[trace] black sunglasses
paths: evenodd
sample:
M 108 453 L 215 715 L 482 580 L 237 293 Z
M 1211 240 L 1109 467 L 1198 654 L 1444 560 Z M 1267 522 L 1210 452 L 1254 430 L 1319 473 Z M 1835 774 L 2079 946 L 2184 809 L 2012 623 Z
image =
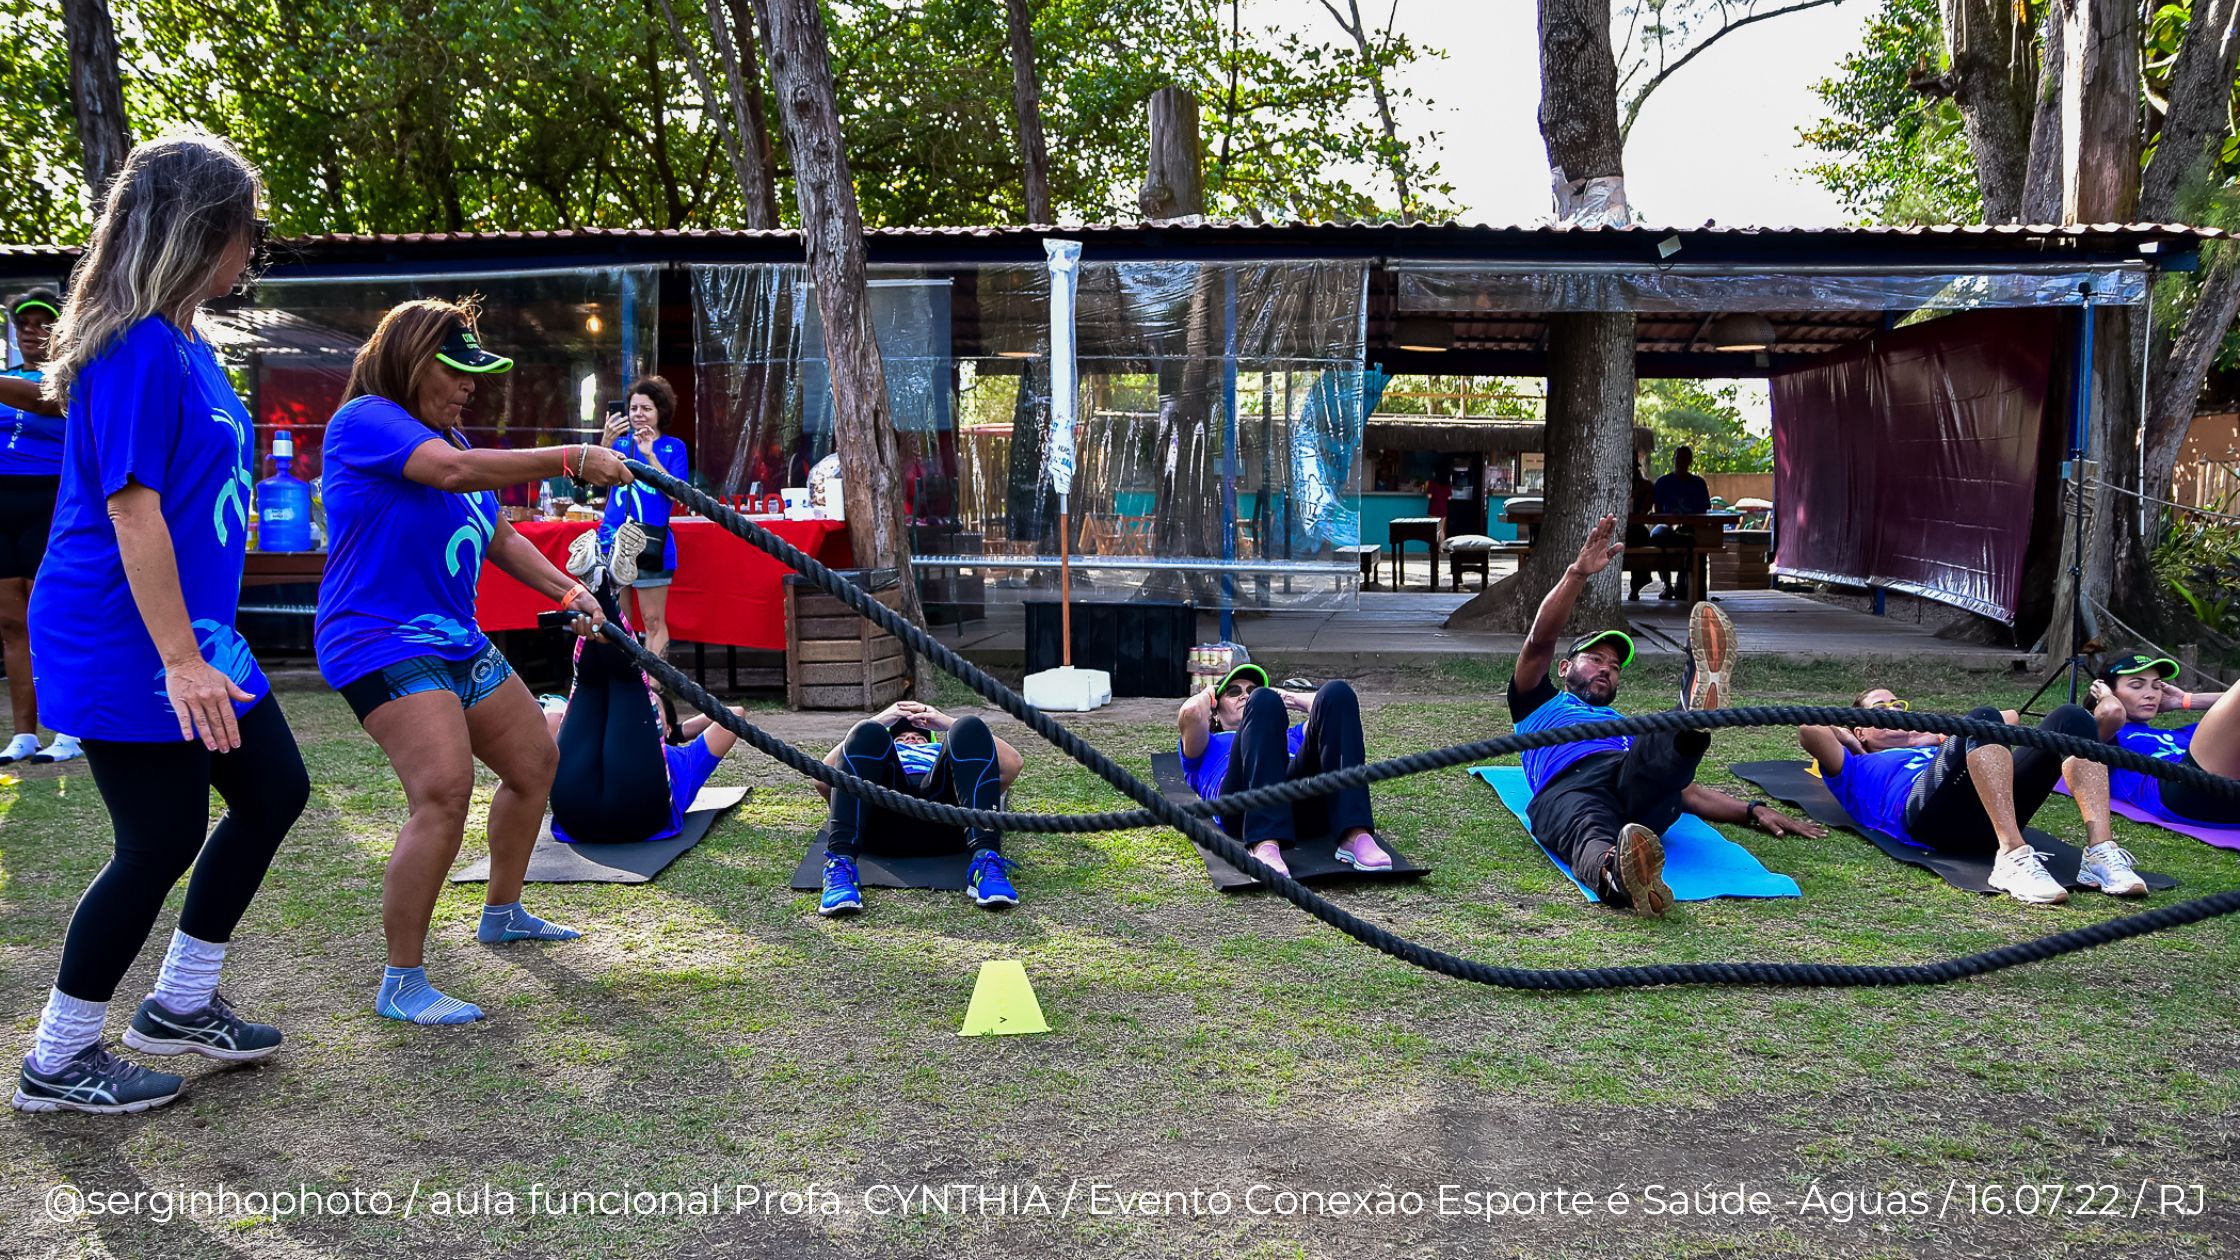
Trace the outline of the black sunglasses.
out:
M 1246 695 L 1258 688 L 1258 684 L 1245 680 L 1238 680 L 1229 684 L 1221 693 L 1222 698 L 1235 698 Z

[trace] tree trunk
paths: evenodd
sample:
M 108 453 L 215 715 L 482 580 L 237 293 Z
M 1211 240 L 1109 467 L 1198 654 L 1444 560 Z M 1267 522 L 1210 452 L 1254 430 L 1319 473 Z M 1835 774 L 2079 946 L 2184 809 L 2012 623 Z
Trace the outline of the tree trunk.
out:
M 1545 515 L 1532 552 L 1515 575 L 1480 593 L 1448 618 L 1447 627 L 1524 632 L 1541 600 L 1573 559 L 1597 519 L 1611 513 L 1623 520 L 1630 508 L 1635 378 L 1635 317 L 1629 313 L 1551 313 L 1548 332 Z M 1541 0 L 1539 29 L 1543 92 L 1539 116 L 1559 207 L 1570 221 L 1623 222 L 1627 216 L 1623 183 L 1622 150 L 1607 0 Z M 1622 566 L 1612 566 L 1590 584 L 1574 611 L 1577 625 L 1623 626 Z
M 725 0 L 706 0 L 706 10 L 715 49 L 726 80 L 730 109 L 728 149 L 742 196 L 742 220 L 748 229 L 772 229 L 778 226 L 775 196 L 775 177 L 770 165 L 769 143 L 761 106 L 759 70 L 755 58 L 755 40 L 751 24 L 739 26 L 735 42 L 732 25 L 743 16 L 735 3 L 727 21 Z
M 1991 223 L 2010 223 L 2018 220 L 2024 199 L 2035 81 L 2032 32 L 2016 18 L 2012 0 L 1942 0 L 1942 17 L 1954 99 L 1961 112 L 1982 195 L 1984 219 Z
M 1204 215 L 1205 191 L 1197 98 L 1184 88 L 1170 86 L 1156 90 L 1149 99 L 1149 157 L 1145 181 L 1139 192 L 1139 206 L 1146 217 L 1154 222 Z
M 2207 369 L 2240 309 L 2240 255 L 2230 243 L 2212 245 L 2194 300 L 2161 362 L 2152 371 L 2149 387 L 2141 475 L 2144 492 L 2163 499 L 2169 497 L 2175 466 L 2191 424 Z M 2143 542 L 2160 538 L 2163 508 L 2151 502 L 2143 505 L 2146 527 L 2141 533 Z M 2139 607 L 2138 601 L 2127 601 L 2124 607 Z
M 2062 37 L 2065 69 L 2061 98 L 2063 223 L 2118 223 L 2130 220 L 2138 189 L 2137 83 L 2139 48 L 2135 7 L 2127 0 L 2071 0 Z M 2138 368 L 2129 312 L 2103 307 L 2096 314 L 2093 375 L 2089 382 L 2090 468 L 2099 480 L 2125 489 L 2138 485 Z M 2089 511 L 2083 556 L 2081 598 L 2128 612 L 2144 612 L 2139 605 L 2113 599 L 2113 591 L 2132 593 L 2151 582 L 2132 504 L 2105 488 L 2094 487 L 2088 495 Z M 2080 596 L 2069 576 L 2075 543 L 2073 530 L 2065 532 L 2061 593 L 2048 637 L 2054 655 L 2066 657 L 2081 647 L 2072 637 L 2071 609 Z
M 2030 224 L 2052 224 L 2059 221 L 2062 208 L 2062 152 L 2061 87 L 2065 66 L 2063 35 L 2066 25 L 2066 0 L 2051 0 L 2042 21 L 2043 45 L 2038 61 L 2038 85 L 2030 121 L 2029 148 L 2018 222 Z
M 749 0 L 727 0 L 745 95 L 751 153 L 762 172 L 760 182 L 765 191 L 765 210 L 770 228 L 779 226 L 776 168 L 773 137 L 769 122 L 760 69 L 761 58 L 757 45 L 757 32 L 762 29 Z
M 901 519 L 903 496 L 896 474 L 898 451 L 869 303 L 863 230 L 843 143 L 829 61 L 829 46 L 819 0 L 763 0 L 764 43 L 793 165 L 797 205 L 823 327 L 824 343 L 835 406 L 835 444 L 841 459 L 845 507 L 857 565 L 897 569 L 901 584 L 902 616 L 921 627 L 924 620 Z
M 2179 217 L 2181 193 L 2207 170 L 2230 125 L 2230 99 L 2240 47 L 2234 28 L 2236 16 L 2240 16 L 2240 0 L 2194 0 L 2191 20 L 2171 70 L 2168 95 L 2155 152 L 2142 175 L 2137 217 L 2150 222 L 2174 221 Z
M 122 166 L 132 145 L 119 77 L 117 40 L 106 0 L 62 0 L 70 69 L 70 92 L 82 153 L 82 168 L 94 214 L 98 215 L 110 180 Z
M 1032 31 L 1032 19 L 1025 0 L 1005 0 L 1013 75 L 1013 95 L 1024 182 L 1028 224 L 1048 225 L 1054 222 L 1050 199 L 1047 151 L 1039 113 L 1039 87 Z

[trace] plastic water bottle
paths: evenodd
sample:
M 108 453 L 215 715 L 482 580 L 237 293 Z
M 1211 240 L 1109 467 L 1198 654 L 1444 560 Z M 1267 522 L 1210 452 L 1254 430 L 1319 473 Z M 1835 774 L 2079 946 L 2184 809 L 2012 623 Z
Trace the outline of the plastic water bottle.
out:
M 309 486 L 290 472 L 293 450 L 292 436 L 286 429 L 275 433 L 273 448 L 275 475 L 257 484 L 255 495 L 259 522 L 258 537 L 260 550 L 271 552 L 304 552 L 312 549 L 310 500 Z
M 540 487 L 537 501 L 536 516 L 537 520 L 551 520 L 554 514 L 554 495 L 550 480 L 546 479 L 539 482 Z

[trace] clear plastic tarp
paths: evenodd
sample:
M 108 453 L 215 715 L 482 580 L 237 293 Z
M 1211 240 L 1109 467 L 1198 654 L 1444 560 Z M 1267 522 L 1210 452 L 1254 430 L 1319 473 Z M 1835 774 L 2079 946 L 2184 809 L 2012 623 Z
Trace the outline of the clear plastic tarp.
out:
M 1383 376 L 1363 369 L 1367 266 L 1358 262 L 1227 263 L 1103 263 L 1081 262 L 1075 321 L 1079 378 L 1076 469 L 1065 525 L 1077 600 L 1167 597 L 1241 608 L 1352 606 L 1360 565 L 1336 550 L 1359 542 L 1363 423 Z M 1037 599 L 1056 586 L 1060 521 L 1042 454 L 1050 422 L 1050 270 L 1040 263 L 961 268 L 875 269 L 870 299 L 898 441 L 912 549 L 928 570 L 984 573 L 991 598 L 1009 590 Z M 789 265 L 694 266 L 698 422 L 710 483 L 728 495 L 800 485 L 832 449 L 831 406 L 814 284 L 804 267 Z
M 1657 313 L 1777 312 L 1867 310 L 1879 312 L 2094 305 L 2133 305 L 2146 301 L 2149 274 L 2145 267 L 1973 273 L 1909 272 L 1904 269 L 1847 271 L 1761 271 L 1673 268 L 1626 271 L 1548 268 L 1509 270 L 1427 264 L 1396 267 L 1397 309 L 1403 313 L 1594 311 Z
M 516 361 L 512 371 L 481 380 L 462 429 L 477 446 L 521 448 L 600 439 L 605 408 L 637 377 L 653 369 L 657 330 L 657 268 L 639 267 L 354 278 L 268 278 L 250 296 L 205 308 L 211 339 L 233 371 L 257 425 L 261 477 L 276 429 L 293 431 L 295 476 L 316 480 L 325 423 L 339 404 L 355 354 L 390 307 L 410 299 L 480 296 L 482 342 Z M 537 485 L 528 483 L 499 492 L 507 506 L 532 505 Z

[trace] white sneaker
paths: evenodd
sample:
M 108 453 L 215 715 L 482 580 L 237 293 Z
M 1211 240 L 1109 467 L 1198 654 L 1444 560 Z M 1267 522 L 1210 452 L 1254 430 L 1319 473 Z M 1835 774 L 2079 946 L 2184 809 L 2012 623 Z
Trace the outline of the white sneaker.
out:
M 31 759 L 36 764 L 46 764 L 71 760 L 83 756 L 83 750 L 76 738 L 58 733 L 51 744 L 35 753 Z
M 2133 856 L 2111 840 L 2087 847 L 2080 870 L 2080 882 L 2110 895 L 2130 897 L 2147 895 L 2148 887 L 2135 870 Z
M 594 527 L 579 534 L 571 543 L 565 568 L 567 573 L 590 584 L 590 575 L 599 562 L 597 532 Z
M 638 574 L 638 559 L 648 540 L 643 527 L 635 520 L 626 520 L 617 528 L 609 550 L 608 566 L 617 588 L 627 588 L 633 584 Z
M 0 766 L 30 759 L 38 751 L 39 743 L 36 734 L 27 733 L 17 735 L 4 749 L 0 749 Z
M 2044 855 L 2025 844 L 2017 848 L 2002 851 L 1994 862 L 1989 882 L 1992 887 L 2018 900 L 2031 904 L 2059 904 L 2068 900 L 2068 891 L 2048 873 L 2044 866 Z

